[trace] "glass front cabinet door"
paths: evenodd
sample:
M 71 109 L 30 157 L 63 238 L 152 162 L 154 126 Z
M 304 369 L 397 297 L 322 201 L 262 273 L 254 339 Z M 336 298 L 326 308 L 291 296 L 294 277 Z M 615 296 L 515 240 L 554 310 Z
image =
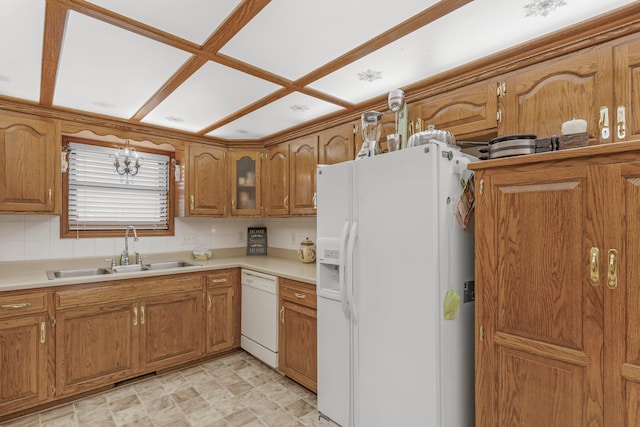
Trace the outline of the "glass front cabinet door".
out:
M 236 151 L 230 151 L 230 156 L 232 179 L 231 199 L 232 215 L 237 216 L 261 216 L 262 207 L 260 194 L 261 182 L 261 165 L 262 151 L 256 150 L 240 150 Z

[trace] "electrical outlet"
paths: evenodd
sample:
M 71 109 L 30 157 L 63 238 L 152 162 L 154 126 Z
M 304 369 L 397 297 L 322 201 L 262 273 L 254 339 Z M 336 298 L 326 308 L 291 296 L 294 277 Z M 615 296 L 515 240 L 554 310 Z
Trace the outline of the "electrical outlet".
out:
M 195 245 L 197 242 L 197 234 L 193 233 L 183 234 L 183 244 L 186 245 Z
M 239 232 L 238 233 L 238 243 L 243 243 L 244 241 L 244 233 L 245 232 L 241 231 Z

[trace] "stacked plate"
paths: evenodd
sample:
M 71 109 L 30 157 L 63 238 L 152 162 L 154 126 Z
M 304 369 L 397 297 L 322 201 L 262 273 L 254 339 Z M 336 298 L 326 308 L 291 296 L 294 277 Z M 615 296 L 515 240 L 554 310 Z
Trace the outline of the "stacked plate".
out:
M 536 135 L 526 134 L 515 134 L 513 135 L 508 135 L 492 139 L 487 146 L 480 149 L 480 153 L 486 153 L 479 159 L 492 159 L 522 155 L 528 154 L 532 154 L 536 152 Z

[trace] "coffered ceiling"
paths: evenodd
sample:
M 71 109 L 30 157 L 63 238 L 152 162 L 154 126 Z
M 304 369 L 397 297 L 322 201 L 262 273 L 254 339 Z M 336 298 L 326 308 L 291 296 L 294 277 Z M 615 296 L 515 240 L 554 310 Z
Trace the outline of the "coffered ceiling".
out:
M 267 141 L 269 136 L 324 117 L 358 111 L 367 101 L 408 85 L 634 2 L 627 0 L 271 0 L 1 0 L 0 11 L 0 97 L 22 100 L 48 107 L 85 112 L 227 140 Z

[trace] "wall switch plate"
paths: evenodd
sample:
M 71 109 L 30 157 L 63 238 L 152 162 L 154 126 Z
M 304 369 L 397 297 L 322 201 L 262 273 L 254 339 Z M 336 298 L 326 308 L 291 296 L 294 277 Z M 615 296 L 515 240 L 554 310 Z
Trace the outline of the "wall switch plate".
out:
M 186 245 L 195 245 L 197 242 L 197 234 L 193 233 L 183 234 L 183 244 Z

